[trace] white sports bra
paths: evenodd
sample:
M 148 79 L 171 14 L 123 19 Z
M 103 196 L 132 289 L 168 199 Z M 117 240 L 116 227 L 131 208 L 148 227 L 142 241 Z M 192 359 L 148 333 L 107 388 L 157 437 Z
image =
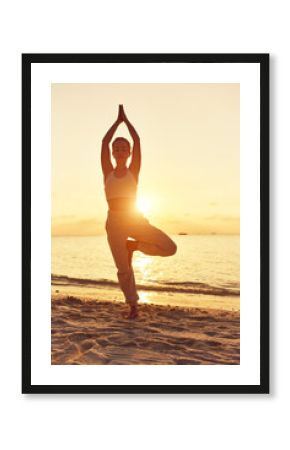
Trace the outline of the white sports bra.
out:
M 137 182 L 134 176 L 131 171 L 127 168 L 126 174 L 124 176 L 120 177 L 115 176 L 114 170 L 110 172 L 106 178 L 105 183 L 105 192 L 107 200 L 114 198 L 131 198 L 135 199 L 136 195 L 137 187 Z

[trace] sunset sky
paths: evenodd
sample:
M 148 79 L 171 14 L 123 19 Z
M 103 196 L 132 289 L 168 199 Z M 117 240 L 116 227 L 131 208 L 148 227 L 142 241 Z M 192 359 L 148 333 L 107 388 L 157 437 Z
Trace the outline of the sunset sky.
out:
M 140 206 L 152 224 L 162 228 L 169 233 L 185 232 L 203 234 L 211 233 L 234 234 L 239 233 L 240 166 L 239 162 L 240 134 L 240 84 L 52 84 L 52 235 L 93 235 L 105 233 L 104 225 L 107 211 L 100 160 L 101 140 L 117 117 L 119 104 L 123 104 L 128 118 L 137 130 L 141 140 L 142 163 L 139 181 L 138 196 Z M 126 127 L 123 123 L 118 129 L 114 136 L 125 136 L 132 142 Z

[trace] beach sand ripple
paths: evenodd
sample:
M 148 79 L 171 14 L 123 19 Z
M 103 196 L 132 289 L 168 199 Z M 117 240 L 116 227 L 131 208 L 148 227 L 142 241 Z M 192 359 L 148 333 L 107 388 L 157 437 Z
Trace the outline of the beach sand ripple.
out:
M 57 365 L 193 365 L 208 364 L 235 365 L 240 363 L 240 319 L 238 311 L 223 311 L 212 309 L 184 308 L 141 304 L 139 316 L 136 320 L 128 320 L 123 317 L 127 312 L 127 307 L 124 303 L 84 299 L 69 296 L 62 298 L 52 298 L 52 333 L 51 337 L 52 351 L 52 364 Z

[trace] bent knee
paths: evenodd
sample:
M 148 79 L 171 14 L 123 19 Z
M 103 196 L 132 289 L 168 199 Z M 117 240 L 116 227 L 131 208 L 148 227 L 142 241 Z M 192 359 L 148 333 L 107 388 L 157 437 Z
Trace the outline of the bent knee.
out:
M 171 241 L 170 245 L 167 250 L 166 255 L 167 256 L 172 256 L 176 253 L 177 249 L 177 245 L 172 241 Z
M 172 255 L 174 255 L 177 251 L 177 246 L 173 241 L 172 246 Z

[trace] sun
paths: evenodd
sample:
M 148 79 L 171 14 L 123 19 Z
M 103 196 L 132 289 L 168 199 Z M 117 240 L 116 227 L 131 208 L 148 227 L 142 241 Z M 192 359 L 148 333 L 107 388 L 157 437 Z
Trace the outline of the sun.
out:
M 145 197 L 141 196 L 143 197 L 139 197 L 137 201 L 137 209 L 144 214 L 149 214 L 152 209 L 152 203 L 149 198 Z

